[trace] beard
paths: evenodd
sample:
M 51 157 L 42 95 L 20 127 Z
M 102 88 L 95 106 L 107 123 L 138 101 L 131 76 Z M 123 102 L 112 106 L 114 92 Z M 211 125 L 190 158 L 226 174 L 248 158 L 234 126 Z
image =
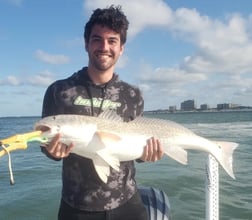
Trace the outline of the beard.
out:
M 117 56 L 115 56 L 115 54 L 108 53 L 96 52 L 98 53 L 90 54 L 89 55 L 89 63 L 96 69 L 100 71 L 105 71 L 113 67 L 116 63 L 119 57 L 119 55 Z
M 90 61 L 93 67 L 94 67 L 98 70 L 101 71 L 105 71 L 109 69 L 115 65 L 116 61 L 116 60 L 111 59 L 104 61 L 101 62 L 98 58 L 98 60 L 96 59 L 94 59 Z

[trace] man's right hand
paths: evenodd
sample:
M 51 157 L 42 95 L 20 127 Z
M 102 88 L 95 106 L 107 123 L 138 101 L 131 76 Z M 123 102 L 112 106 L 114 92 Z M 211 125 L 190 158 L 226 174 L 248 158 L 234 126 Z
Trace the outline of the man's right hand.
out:
M 75 146 L 71 143 L 69 146 L 64 144 L 60 142 L 60 134 L 57 134 L 52 140 L 50 143 L 44 146 L 48 153 L 53 157 L 57 159 L 63 158 L 67 157 L 70 153 L 72 149 Z

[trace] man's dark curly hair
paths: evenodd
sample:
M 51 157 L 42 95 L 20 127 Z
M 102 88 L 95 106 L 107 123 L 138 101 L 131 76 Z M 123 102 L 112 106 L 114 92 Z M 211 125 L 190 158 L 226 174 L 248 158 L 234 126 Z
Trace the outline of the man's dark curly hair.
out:
M 125 44 L 127 37 L 127 32 L 129 23 L 126 17 L 122 11 L 120 6 L 114 7 L 116 6 L 112 5 L 110 7 L 103 9 L 97 8 L 99 9 L 94 10 L 94 11 L 89 20 L 86 24 L 85 26 L 84 35 L 85 42 L 89 42 L 90 35 L 93 27 L 97 24 L 103 26 L 105 26 L 120 34 L 121 45 Z

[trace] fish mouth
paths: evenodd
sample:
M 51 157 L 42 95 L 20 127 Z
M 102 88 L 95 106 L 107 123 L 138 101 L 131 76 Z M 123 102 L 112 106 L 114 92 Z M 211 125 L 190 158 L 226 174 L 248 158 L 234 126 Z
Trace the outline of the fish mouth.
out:
M 35 128 L 35 130 L 40 131 L 43 133 L 47 133 L 51 131 L 51 128 L 49 126 L 45 125 L 37 125 Z

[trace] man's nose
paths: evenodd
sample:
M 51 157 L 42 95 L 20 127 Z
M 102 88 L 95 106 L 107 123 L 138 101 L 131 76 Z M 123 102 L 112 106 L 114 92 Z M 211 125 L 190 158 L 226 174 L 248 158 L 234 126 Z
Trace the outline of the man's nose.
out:
M 109 44 L 107 40 L 103 40 L 101 43 L 101 48 L 103 51 L 107 51 L 109 47 Z

